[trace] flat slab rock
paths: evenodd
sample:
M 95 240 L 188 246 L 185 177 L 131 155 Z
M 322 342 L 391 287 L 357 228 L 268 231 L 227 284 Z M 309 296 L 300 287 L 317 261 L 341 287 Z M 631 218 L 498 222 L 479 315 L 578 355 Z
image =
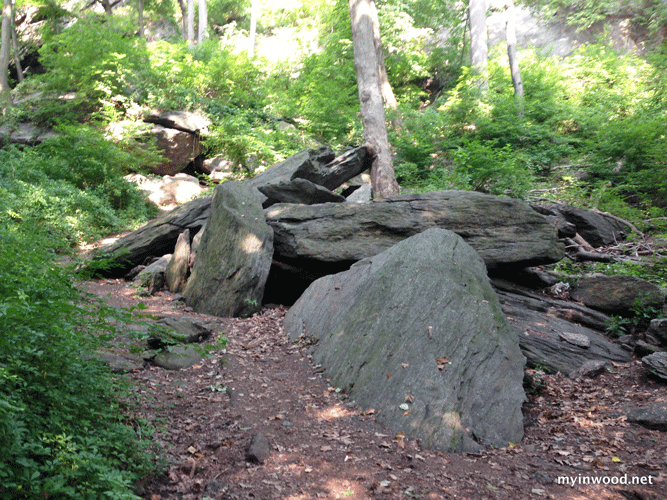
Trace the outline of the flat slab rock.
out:
M 352 399 L 366 409 L 374 408 L 376 417 L 391 430 L 419 438 L 424 447 L 446 451 L 470 451 L 479 449 L 478 438 L 485 444 L 506 446 L 508 442 L 519 442 L 524 434 L 521 407 L 525 397 L 522 385 L 524 358 L 520 352 L 516 335 L 504 315 L 487 277 L 483 261 L 458 235 L 443 229 L 433 228 L 403 241 L 384 252 L 354 264 L 348 271 L 324 277 L 314 282 L 289 311 L 284 320 L 285 330 L 293 340 L 303 337 L 317 340 L 312 359 L 324 367 L 332 385 L 349 392 Z
M 620 346 L 615 344 L 596 331 L 556 315 L 539 300 L 506 291 L 496 290 L 504 312 L 517 330 L 521 349 L 530 366 L 541 366 L 551 371 L 576 375 L 583 365 L 590 361 L 602 361 L 608 363 L 626 363 L 632 361 L 632 356 Z M 561 301 L 566 308 L 568 302 Z
M 667 382 L 667 352 L 657 352 L 642 358 L 642 363 L 649 373 Z
M 427 229 L 437 227 L 451 230 L 459 235 L 479 253 L 488 268 L 509 265 L 521 267 L 559 261 L 564 255 L 564 246 L 558 241 L 556 229 L 543 217 L 519 200 L 466 191 L 440 191 L 428 193 L 396 196 L 367 203 L 328 203 L 308 206 L 284 204 L 277 204 L 265 210 L 267 222 L 275 230 L 275 260 L 286 262 L 308 261 L 322 264 L 346 262 L 351 263 L 377 254 L 405 239 Z
M 211 197 L 207 196 L 196 199 L 160 216 L 147 224 L 112 243 L 104 246 L 94 251 L 90 257 L 94 260 L 108 259 L 109 267 L 99 273 L 108 276 L 122 277 L 129 269 L 141 264 L 148 258 L 158 255 L 171 254 L 175 247 L 178 237 L 185 229 L 189 229 L 191 234 L 196 234 L 205 223 L 210 214 Z
M 202 351 L 190 345 L 178 345 L 165 350 L 157 354 L 152 361 L 154 365 L 161 367 L 165 369 L 175 371 L 191 367 L 196 364 L 202 359 Z

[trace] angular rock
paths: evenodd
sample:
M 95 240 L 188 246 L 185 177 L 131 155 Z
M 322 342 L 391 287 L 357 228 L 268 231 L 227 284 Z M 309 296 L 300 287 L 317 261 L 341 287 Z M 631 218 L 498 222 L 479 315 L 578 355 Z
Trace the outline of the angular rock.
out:
M 639 340 L 634 343 L 634 352 L 637 356 L 641 358 L 658 352 L 662 352 L 662 349 L 654 345 L 648 343 L 641 340 Z
M 296 174 L 299 169 L 305 172 L 316 169 L 315 165 L 322 165 L 326 164 L 335 158 L 335 153 L 328 146 L 315 149 L 305 150 L 269 168 L 245 182 L 249 186 L 256 189 L 273 184 L 290 181 L 298 177 Z M 273 203 L 264 195 L 258 192 L 261 203 Z
M 175 371 L 191 367 L 200 361 L 202 357 L 201 351 L 189 345 L 177 345 L 161 352 L 154 357 L 152 361 L 155 365 L 165 369 Z
M 604 372 L 607 368 L 608 363 L 602 360 L 591 360 L 587 361 L 578 369 L 569 374 L 569 378 L 578 379 L 585 377 L 590 378 L 594 378 L 598 376 Z
M 150 134 L 156 138 L 156 147 L 163 155 L 167 160 L 160 164 L 150 167 L 150 171 L 155 174 L 162 175 L 173 175 L 180 172 L 201 153 L 201 146 L 199 141 L 193 134 L 175 129 L 171 128 L 167 128 L 160 125 L 155 125 L 150 129 Z
M 265 223 L 261 206 L 254 193 L 247 185 L 232 180 L 216 186 L 213 198 L 210 217 L 205 228 L 189 280 L 183 293 L 186 299 L 186 304 L 198 312 L 226 317 L 249 316 L 260 309 L 273 253 L 273 230 Z
M 169 345 L 174 345 L 182 343 L 196 343 L 201 342 L 209 338 L 212 334 L 212 330 L 199 321 L 195 319 L 180 317 L 166 317 L 158 320 L 157 324 L 162 326 L 167 329 L 167 332 L 154 332 L 148 340 L 149 347 L 153 349 L 159 349 Z
M 573 287 L 570 294 L 571 298 L 578 301 L 591 308 L 614 314 L 630 314 L 630 309 L 636 306 L 662 308 L 665 298 L 661 289 L 652 283 L 633 276 L 616 275 L 614 276 L 598 276 L 581 278 Z
M 98 272 L 105 276 L 123 276 L 129 269 L 142 263 L 149 257 L 166 253 L 173 251 L 179 235 L 186 229 L 190 229 L 191 233 L 198 232 L 210 215 L 211 197 L 202 197 L 185 204 L 155 219 L 147 224 L 112 243 L 102 247 L 92 253 L 92 260 L 108 259 L 108 268 Z
M 465 191 L 441 191 L 437 192 L 397 196 L 369 203 L 330 203 L 310 206 L 279 204 L 264 210 L 268 224 L 274 229 L 275 237 L 276 260 L 302 267 L 304 261 L 319 269 L 320 275 L 340 270 L 341 263 L 346 265 L 377 254 L 405 239 L 433 227 L 449 229 L 462 236 L 480 255 L 489 268 L 508 266 L 524 267 L 535 264 L 556 262 L 564 256 L 564 247 L 557 239 L 556 231 L 545 219 L 518 200 Z
M 603 213 L 586 210 L 562 204 L 551 204 L 547 205 L 530 205 L 541 214 L 555 217 L 559 220 L 559 224 L 565 223 L 569 223 L 575 226 L 577 232 L 589 243 L 595 247 L 609 245 L 623 239 L 632 232 L 632 228 L 629 224 Z
M 586 335 L 569 332 L 559 332 L 560 339 L 565 341 L 575 346 L 580 347 L 586 349 L 590 347 L 591 343 L 590 339 Z
M 271 204 L 280 203 L 287 203 L 314 204 L 330 202 L 340 203 L 347 201 L 344 197 L 335 193 L 328 189 L 301 178 L 297 178 L 289 181 L 282 181 L 259 187 L 259 191 L 269 199 L 263 205 L 265 208 Z
M 204 116 L 194 113 L 186 111 L 169 111 L 151 110 L 142 117 L 145 122 L 160 125 L 167 128 L 174 129 L 194 134 L 206 131 L 211 124 L 210 120 Z
M 190 232 L 188 228 L 180 234 L 177 240 L 174 251 L 165 272 L 166 283 L 171 293 L 179 293 L 183 291 L 187 280 L 189 269 L 189 262 L 191 250 L 190 239 Z
M 233 162 L 223 157 L 215 157 L 217 158 L 204 159 L 199 169 L 205 174 L 210 175 L 212 179 L 219 182 L 230 177 L 234 174 L 234 166 Z
M 386 251 L 357 263 L 347 271 L 319 279 L 310 286 L 285 317 L 285 330 L 294 341 L 301 336 L 318 339 L 312 359 L 324 367 L 332 385 L 350 392 L 351 398 L 366 409 L 373 408 L 377 418 L 394 432 L 403 431 L 409 438 L 418 437 L 425 447 L 447 451 L 467 451 L 480 448 L 475 439 L 485 444 L 500 446 L 519 441 L 523 434 L 521 406 L 525 398 L 522 386 L 524 359 L 520 352 L 516 336 L 501 310 L 497 298 L 489 284 L 484 263 L 469 245 L 451 231 L 434 228 L 399 243 Z
M 149 287 L 151 284 L 151 280 L 153 283 L 153 287 L 157 287 L 156 278 L 159 280 L 161 275 L 161 282 L 163 286 L 165 282 L 164 276 L 169 262 L 172 256 L 171 254 L 167 254 L 156 260 L 146 267 L 133 278 L 133 285 L 139 287 Z
M 667 346 L 667 319 L 653 319 L 650 323 L 646 335 L 649 335 L 656 339 L 659 344 L 663 346 Z
M 20 123 L 15 126 L 7 124 L 0 126 L 0 144 L 5 142 L 9 143 L 33 146 L 39 144 L 48 138 L 55 136 L 55 132 L 49 129 L 46 129 L 35 124 L 29 123 Z
M 372 188 L 371 184 L 363 184 L 356 189 L 349 195 L 345 198 L 347 202 L 356 203 L 370 202 L 372 198 Z
M 627 412 L 627 422 L 636 423 L 649 429 L 667 432 L 667 404 L 663 403 L 644 407 L 639 407 L 629 408 Z
M 270 457 L 270 448 L 268 440 L 262 433 L 256 433 L 252 438 L 249 447 L 246 452 L 246 461 L 254 463 L 263 463 Z
M 145 362 L 143 358 L 125 353 L 119 354 L 107 352 L 101 352 L 96 354 L 96 355 L 101 361 L 109 366 L 113 372 L 120 373 L 126 373 L 135 370 L 140 370 L 144 368 Z
M 632 361 L 632 356 L 619 346 L 611 342 L 597 332 L 578 324 L 580 318 L 585 317 L 580 309 L 570 309 L 574 313 L 571 321 L 558 316 L 553 303 L 564 302 L 552 299 L 546 304 L 537 299 L 509 292 L 496 290 L 503 310 L 518 333 L 521 350 L 529 366 L 540 366 L 550 371 L 568 374 L 573 373 L 588 361 L 597 361 L 623 363 Z M 581 347 L 561 339 L 560 332 L 566 332 L 587 337 L 590 342 L 590 347 Z
M 644 367 L 650 374 L 663 380 L 663 381 L 667 381 L 667 352 L 659 352 L 643 357 L 642 359 L 642 363 Z
M 372 163 L 372 158 L 366 146 L 361 146 L 350 150 L 331 160 L 323 166 L 321 163 L 314 162 L 310 163 L 305 162 L 297 169 L 294 175 L 295 178 L 302 178 L 324 187 L 330 190 L 336 189 L 348 180 L 356 176 L 369 169 Z

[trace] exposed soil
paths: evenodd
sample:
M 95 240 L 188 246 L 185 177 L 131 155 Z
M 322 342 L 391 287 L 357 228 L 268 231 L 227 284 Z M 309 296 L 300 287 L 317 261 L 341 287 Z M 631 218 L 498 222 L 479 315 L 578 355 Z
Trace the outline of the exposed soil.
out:
M 523 441 L 504 448 L 489 448 L 478 454 L 453 454 L 424 450 L 418 442 L 385 430 L 375 419 L 372 411 L 363 412 L 327 382 L 325 371 L 312 365 L 307 345 L 292 343 L 283 331 L 282 322 L 286 307 L 268 307 L 249 319 L 218 318 L 194 313 L 165 291 L 153 297 L 140 297 L 122 280 L 87 282 L 83 287 L 114 306 L 130 307 L 142 302 L 148 307 L 142 312 L 156 316 L 179 315 L 199 318 L 214 325 L 216 335 L 228 337 L 227 350 L 214 352 L 193 367 L 175 373 L 154 367 L 126 375 L 137 381 L 142 402 L 136 418 L 151 421 L 158 431 L 151 437 L 170 461 L 163 476 L 147 478 L 137 491 L 147 500 L 193 499 L 383 499 L 406 498 L 435 499 L 619 499 L 654 500 L 667 498 L 667 434 L 626 422 L 625 408 L 667 402 L 667 385 L 648 379 L 639 361 L 619 367 L 594 379 L 572 380 L 560 374 L 548 375 L 531 370 L 534 386 L 524 407 L 525 435 Z M 254 434 L 261 433 L 270 441 L 270 454 L 263 464 L 246 461 L 246 451 Z M 559 476 L 575 479 L 575 485 L 558 484 Z M 600 480 L 610 484 L 585 484 Z

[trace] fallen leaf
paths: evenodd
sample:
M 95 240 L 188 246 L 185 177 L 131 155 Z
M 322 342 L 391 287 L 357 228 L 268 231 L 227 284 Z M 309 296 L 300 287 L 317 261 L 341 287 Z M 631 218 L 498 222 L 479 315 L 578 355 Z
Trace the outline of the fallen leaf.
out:
M 612 462 L 617 463 L 623 462 L 622 461 L 619 457 L 613 456 L 612 458 Z
M 324 452 L 332 451 L 332 447 L 328 445 L 323 445 L 325 446 L 321 446 L 320 449 L 323 453 Z
M 405 396 L 405 402 L 409 403 L 413 403 L 415 399 L 412 395 L 409 394 Z
M 190 446 L 187 450 L 190 454 L 194 454 L 198 451 L 196 447 L 192 446 Z
M 401 364 L 402 368 L 406 368 L 410 365 L 407 363 L 403 363 Z
M 438 369 L 442 371 L 445 367 L 450 361 L 448 358 L 444 357 L 439 357 L 441 358 L 437 358 L 437 363 Z

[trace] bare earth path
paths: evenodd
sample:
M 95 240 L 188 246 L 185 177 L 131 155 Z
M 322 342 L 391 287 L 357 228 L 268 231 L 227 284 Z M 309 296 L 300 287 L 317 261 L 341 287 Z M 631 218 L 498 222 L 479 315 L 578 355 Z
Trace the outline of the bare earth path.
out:
M 308 346 L 291 343 L 282 328 L 285 307 L 264 308 L 261 313 L 249 319 L 230 319 L 194 314 L 163 291 L 152 297 L 137 297 L 124 281 L 108 280 L 84 283 L 84 288 L 115 306 L 129 307 L 142 302 L 149 308 L 143 312 L 156 316 L 179 315 L 195 317 L 214 324 L 217 334 L 228 337 L 226 352 L 218 351 L 187 370 L 172 372 L 154 367 L 130 374 L 143 398 L 135 421 L 149 420 L 158 430 L 151 438 L 163 448 L 170 462 L 163 476 L 147 478 L 138 490 L 145 500 L 228 499 L 411 499 L 621 499 L 650 500 L 667 499 L 667 434 L 626 422 L 624 408 L 667 402 L 667 385 L 647 379 L 638 361 L 592 380 L 573 381 L 563 376 L 534 373 L 539 383 L 524 407 L 525 437 L 522 442 L 476 454 L 448 454 L 422 449 L 419 443 L 388 431 L 375 421 L 372 410 L 363 412 L 327 382 L 325 373 L 309 361 Z M 260 432 L 270 441 L 270 455 L 263 464 L 246 462 L 246 451 L 253 435 Z M 567 476 L 575 485 L 558 484 L 558 478 Z M 598 481 L 609 484 L 584 484 Z

